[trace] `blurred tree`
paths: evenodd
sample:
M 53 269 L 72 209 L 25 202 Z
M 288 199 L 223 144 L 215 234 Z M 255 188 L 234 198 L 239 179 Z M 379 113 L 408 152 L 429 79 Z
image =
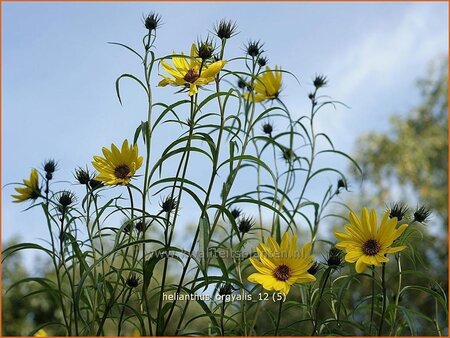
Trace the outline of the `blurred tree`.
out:
M 363 187 L 375 190 L 375 194 L 381 202 L 392 199 L 392 187 L 398 183 L 401 189 L 406 187 L 412 187 L 421 201 L 434 211 L 435 215 L 439 216 L 442 225 L 447 229 L 448 209 L 447 175 L 448 167 L 448 74 L 447 59 L 432 63 L 427 78 L 421 79 L 417 82 L 422 98 L 420 103 L 403 116 L 394 115 L 391 119 L 391 130 L 387 133 L 374 132 L 362 136 L 357 143 L 356 157 L 364 172 Z M 416 201 L 416 196 L 411 199 Z
M 2 336 L 28 335 L 42 325 L 46 323 L 55 321 L 56 316 L 55 311 L 57 305 L 54 298 L 50 297 L 48 293 L 41 292 L 33 297 L 26 296 L 41 289 L 41 287 L 36 282 L 18 283 L 20 281 L 30 277 L 28 272 L 25 267 L 22 255 L 18 252 L 2 262 L 2 268 Z M 4 248 L 17 244 L 18 240 L 13 240 L 2 244 Z M 42 267 L 49 265 L 42 262 Z M 45 271 L 44 275 L 48 275 L 49 271 Z
M 413 226 L 421 230 L 423 237 L 415 236 L 409 239 L 411 250 L 403 254 L 409 259 L 402 261 L 404 271 L 422 271 L 423 275 L 413 274 L 404 276 L 403 285 L 415 285 L 430 286 L 437 282 L 448 293 L 448 247 L 447 243 L 448 231 L 448 74 L 448 58 L 432 62 L 426 78 L 417 81 L 421 96 L 420 102 L 405 114 L 392 116 L 389 132 L 372 132 L 361 136 L 357 142 L 355 158 L 364 171 L 360 193 L 347 202 L 349 206 L 356 206 L 356 211 L 364 205 L 377 206 L 388 205 L 392 202 L 400 201 L 408 203 L 413 213 L 417 206 L 424 205 L 433 212 L 429 225 L 433 226 L 436 231 L 430 232 L 427 225 L 423 227 L 417 224 Z M 446 323 L 447 317 L 443 311 L 436 313 L 434 299 L 425 293 L 411 293 L 405 296 L 400 304 L 408 304 L 404 311 L 418 311 L 431 318 L 436 318 L 442 324 Z M 433 323 L 416 318 L 417 331 L 422 334 L 437 335 L 440 329 Z M 396 285 L 396 275 L 391 275 L 391 282 Z M 392 273 L 396 269 L 391 265 Z M 398 320 L 409 320 L 405 317 Z M 445 326 L 442 331 L 447 332 Z M 404 332 L 405 335 L 413 332 Z M 437 290 L 434 285 L 433 290 Z

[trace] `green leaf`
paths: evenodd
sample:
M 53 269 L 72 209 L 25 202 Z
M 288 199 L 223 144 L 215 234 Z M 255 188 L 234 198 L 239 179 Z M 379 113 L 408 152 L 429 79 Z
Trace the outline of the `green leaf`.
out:
M 115 85 L 116 89 L 116 93 L 120 103 L 122 106 L 122 100 L 121 100 L 119 84 L 121 79 L 126 78 L 130 78 L 139 83 L 146 93 L 148 96 L 148 91 L 146 87 L 143 82 L 133 75 L 131 74 L 123 74 L 118 78 L 117 79 Z
M 136 51 L 130 47 L 124 44 L 115 42 L 108 42 L 108 44 L 117 45 L 125 48 L 130 51 L 136 55 L 143 61 L 144 61 L 143 57 Z
M 164 252 L 164 249 L 158 249 L 160 250 L 156 250 L 150 259 L 146 260 L 143 269 L 143 287 L 146 292 L 150 284 L 151 278 L 152 278 L 154 269 L 159 261 L 163 258 L 162 252 Z
M 199 237 L 200 235 L 199 249 L 202 255 L 200 259 L 201 264 L 204 270 L 206 271 L 208 259 L 209 233 L 210 235 L 210 223 L 209 219 L 207 215 L 204 216 L 199 219 Z
M 40 245 L 32 243 L 21 243 L 9 247 L 5 249 L 2 253 L 2 262 L 9 256 L 15 253 L 15 252 L 27 249 L 32 249 L 42 251 L 46 253 L 51 257 L 52 257 L 56 254 L 54 252 L 45 248 Z

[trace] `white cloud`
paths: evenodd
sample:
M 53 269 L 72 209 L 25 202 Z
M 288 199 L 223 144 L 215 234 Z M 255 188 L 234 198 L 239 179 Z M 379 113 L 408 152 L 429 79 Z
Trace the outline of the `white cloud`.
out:
M 415 79 L 425 75 L 428 64 L 437 57 L 447 54 L 448 46 L 447 16 L 437 7 L 420 5 L 414 6 L 397 20 L 387 20 L 379 19 L 380 26 L 361 35 L 361 39 L 353 41 L 349 46 L 344 44 L 332 57 L 332 62 L 329 68 L 329 76 L 332 80 L 332 85 L 329 91 L 333 97 L 343 101 L 352 108 L 348 111 L 342 109 L 337 113 L 329 112 L 321 116 L 318 124 L 327 134 L 338 135 L 337 145 L 347 151 L 351 150 L 357 136 L 363 131 L 386 128 L 388 124 L 388 116 L 392 114 L 405 111 L 416 102 L 418 91 L 414 88 Z

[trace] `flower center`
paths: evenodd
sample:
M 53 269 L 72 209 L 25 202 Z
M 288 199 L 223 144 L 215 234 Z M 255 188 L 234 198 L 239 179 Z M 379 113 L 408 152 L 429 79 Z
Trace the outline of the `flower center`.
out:
M 186 82 L 193 83 L 199 78 L 199 75 L 196 70 L 192 69 L 189 69 L 185 76 L 184 75 L 184 79 Z
M 282 264 L 282 265 L 277 266 L 274 272 L 274 277 L 280 281 L 285 281 L 291 276 L 291 272 L 289 267 L 286 265 Z
M 125 164 L 117 166 L 114 170 L 114 174 L 116 178 L 122 179 L 126 179 L 128 176 L 130 172 L 130 169 L 128 165 Z
M 372 256 L 376 255 L 380 250 L 381 249 L 380 245 L 377 240 L 373 239 L 368 239 L 362 246 L 362 250 L 365 255 Z

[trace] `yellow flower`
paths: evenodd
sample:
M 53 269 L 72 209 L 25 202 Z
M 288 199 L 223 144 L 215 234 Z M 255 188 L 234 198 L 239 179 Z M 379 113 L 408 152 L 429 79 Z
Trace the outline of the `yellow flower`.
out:
M 17 195 L 12 195 L 13 198 L 17 200 L 12 202 L 19 203 L 30 199 L 34 200 L 38 198 L 41 192 L 39 184 L 39 175 L 37 169 L 32 169 L 29 180 L 25 179 L 24 178 L 23 183 L 26 187 L 19 187 L 15 188 Z
M 405 231 L 407 224 L 404 224 L 397 228 L 397 218 L 389 219 L 389 211 L 385 213 L 381 221 L 381 225 L 377 229 L 377 218 L 376 211 L 372 208 L 369 213 L 368 208 L 363 208 L 361 214 L 360 220 L 355 213 L 351 211 L 349 215 L 350 223 L 345 226 L 346 232 L 335 232 L 336 237 L 341 241 L 335 246 L 346 251 L 345 260 L 350 263 L 356 263 L 355 267 L 357 272 L 360 273 L 364 271 L 368 265 L 380 266 L 384 263 L 388 262 L 387 254 L 398 252 L 406 248 L 405 246 L 392 247 L 393 242 Z
M 34 337 L 46 337 L 48 336 L 47 332 L 43 329 L 39 329 L 34 335 Z
M 136 172 L 142 165 L 143 161 L 143 157 L 138 155 L 138 148 L 137 144 L 129 146 L 127 140 L 124 140 L 120 151 L 113 143 L 110 150 L 104 147 L 102 149 L 104 157 L 94 156 L 94 160 L 92 163 L 94 167 L 99 173 L 95 178 L 97 180 L 103 182 L 107 185 L 127 185 Z
M 140 331 L 136 328 L 134 328 L 132 332 L 132 336 L 135 337 L 139 337 L 141 336 Z
M 257 248 L 259 260 L 250 257 L 250 262 L 258 272 L 251 274 L 248 278 L 249 282 L 261 284 L 263 288 L 269 291 L 273 290 L 285 294 L 289 293 L 291 285 L 295 283 L 302 283 L 315 281 L 315 277 L 307 272 L 312 265 L 314 256 L 310 253 L 312 244 L 308 243 L 302 247 L 300 251 L 297 250 L 297 236 L 292 237 L 286 232 L 283 237 L 280 246 L 274 239 L 269 237 L 266 244 L 260 243 Z
M 281 68 L 275 65 L 275 70 L 272 71 L 269 67 L 266 67 L 266 71 L 265 71 L 260 75 L 256 78 L 254 86 L 254 96 L 250 93 L 245 94 L 246 98 L 255 102 L 260 102 L 268 100 L 272 100 L 278 98 L 281 91 L 282 83 L 282 75 Z
M 173 67 L 163 60 L 160 62 L 165 71 L 173 77 L 173 78 L 161 75 L 163 78 L 158 85 L 163 87 L 167 85 L 184 86 L 189 87 L 189 96 L 191 96 L 198 93 L 198 86 L 202 86 L 214 81 L 215 77 L 222 69 L 227 62 L 222 60 L 209 64 L 204 63 L 202 66 L 202 60 L 198 57 L 198 53 L 196 44 L 192 44 L 190 55 L 190 57 L 172 57 Z

